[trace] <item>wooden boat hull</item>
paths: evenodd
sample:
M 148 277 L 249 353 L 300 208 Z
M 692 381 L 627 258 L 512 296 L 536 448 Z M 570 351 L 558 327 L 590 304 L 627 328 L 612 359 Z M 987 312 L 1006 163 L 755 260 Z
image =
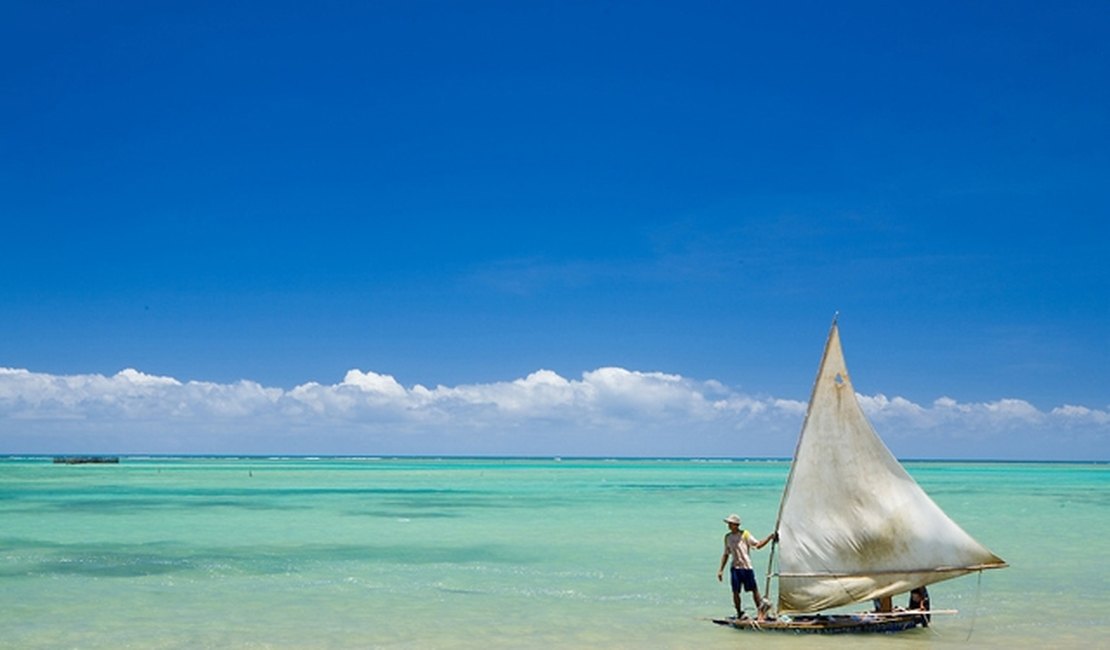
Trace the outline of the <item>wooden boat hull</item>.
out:
M 829 634 L 846 633 L 892 633 L 906 631 L 926 624 L 925 617 L 919 614 L 912 614 L 876 617 L 863 614 L 809 615 L 761 621 L 748 618 L 740 619 L 733 618 L 719 619 L 712 619 L 715 624 L 742 630 Z

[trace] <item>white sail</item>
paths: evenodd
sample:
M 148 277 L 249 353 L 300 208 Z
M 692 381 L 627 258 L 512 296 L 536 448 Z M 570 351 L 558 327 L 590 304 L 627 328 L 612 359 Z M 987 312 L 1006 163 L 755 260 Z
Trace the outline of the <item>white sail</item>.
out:
M 950 519 L 913 480 L 878 437 L 859 406 L 845 363 L 835 321 L 825 350 L 780 507 L 778 526 L 778 608 L 781 613 L 813 612 L 908 591 L 914 588 L 981 569 L 1007 566 Z

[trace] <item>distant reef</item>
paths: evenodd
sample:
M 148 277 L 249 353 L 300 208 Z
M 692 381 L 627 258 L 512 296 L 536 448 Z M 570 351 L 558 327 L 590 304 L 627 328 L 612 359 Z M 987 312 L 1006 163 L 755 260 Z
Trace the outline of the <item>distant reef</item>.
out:
M 53 463 L 58 464 L 118 464 L 120 461 L 119 457 L 113 456 L 57 456 L 53 458 Z

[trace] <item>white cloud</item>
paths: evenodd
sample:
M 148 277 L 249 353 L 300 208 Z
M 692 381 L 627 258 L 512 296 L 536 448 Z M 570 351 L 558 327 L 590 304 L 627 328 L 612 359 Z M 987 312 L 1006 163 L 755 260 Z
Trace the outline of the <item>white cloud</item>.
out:
M 345 376 L 342 385 L 355 386 L 368 393 L 377 393 L 387 397 L 399 397 L 405 395 L 405 389 L 390 375 L 382 375 L 372 372 L 363 372 L 352 368 Z
M 672 374 L 607 367 L 589 371 L 572 380 L 544 368 L 516 380 L 453 386 L 404 386 L 392 376 L 352 368 L 339 383 L 327 385 L 311 382 L 287 390 L 248 381 L 225 384 L 179 380 L 126 369 L 114 375 L 54 375 L 0 367 L 0 453 L 47 453 L 112 445 L 112 451 L 163 453 L 554 453 L 571 454 L 789 456 L 804 413 L 804 401 L 746 394 L 714 381 L 701 381 Z M 1110 425 L 1109 411 L 1068 404 L 1043 412 L 1027 401 L 1013 398 L 967 404 L 945 396 L 923 406 L 901 397 L 859 395 L 862 406 L 894 452 L 916 456 L 1006 456 L 991 452 L 1003 441 L 1015 453 L 1043 446 L 1045 437 L 1066 435 L 1075 449 L 1106 459 Z M 1017 432 L 1025 444 L 1008 438 Z
M 1088 423 L 1100 425 L 1106 425 L 1110 424 L 1110 411 L 1091 409 L 1086 407 L 1073 405 L 1063 405 L 1065 406 L 1053 408 L 1050 415 L 1063 419 L 1064 421 L 1079 424 Z
M 942 397 L 934 401 L 931 407 L 922 406 L 900 397 L 888 398 L 881 393 L 874 396 L 859 396 L 862 409 L 876 422 L 895 421 L 923 429 L 954 425 L 959 425 L 965 428 L 974 427 L 1004 428 L 1019 425 L 1047 424 L 1056 414 L 1056 410 L 1046 414 L 1027 401 L 1018 399 L 1001 399 L 993 402 L 971 403 L 961 403 L 949 397 Z

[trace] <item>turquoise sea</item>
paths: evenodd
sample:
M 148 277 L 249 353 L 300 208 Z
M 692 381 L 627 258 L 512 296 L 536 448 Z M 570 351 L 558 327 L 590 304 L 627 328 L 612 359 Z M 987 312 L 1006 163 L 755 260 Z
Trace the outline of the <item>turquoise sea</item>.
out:
M 736 648 L 752 642 L 763 648 L 1107 647 L 1110 631 L 1110 464 L 907 462 L 907 470 L 957 522 L 1012 566 L 931 586 L 933 608 L 958 608 L 959 614 L 935 618 L 934 627 L 893 636 L 810 637 L 734 631 L 713 625 L 706 618 L 730 614 L 729 590 L 715 579 L 726 515 L 738 511 L 753 534 L 765 535 L 772 527 L 789 462 L 760 460 L 670 460 L 373 458 L 123 458 L 119 465 L 53 465 L 48 458 L 0 458 L 0 648 Z M 768 550 L 755 553 L 762 586 Z

